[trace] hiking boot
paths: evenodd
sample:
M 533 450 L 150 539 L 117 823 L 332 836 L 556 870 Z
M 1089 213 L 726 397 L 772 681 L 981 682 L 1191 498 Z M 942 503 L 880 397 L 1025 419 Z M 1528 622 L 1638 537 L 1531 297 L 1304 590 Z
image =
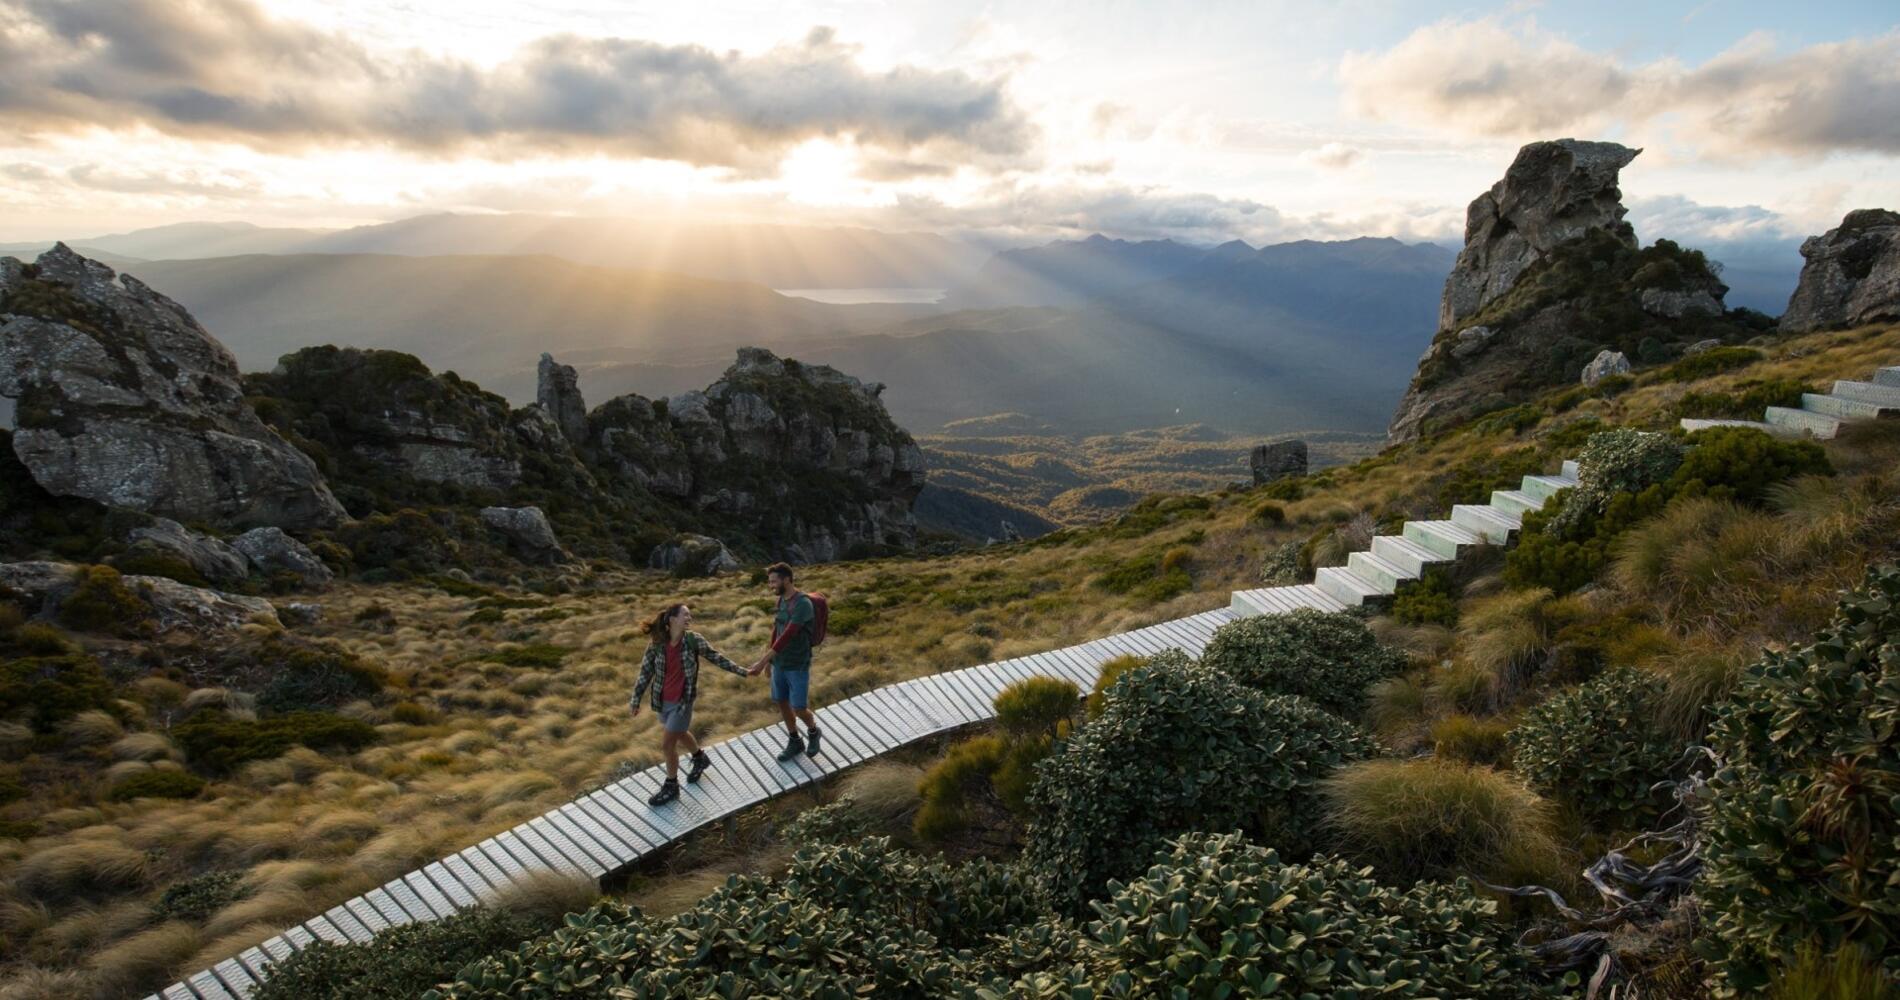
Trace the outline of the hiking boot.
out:
M 677 780 L 668 777 L 658 791 L 647 800 L 651 806 L 660 806 L 679 798 L 680 790 Z
M 820 753 L 820 749 L 821 733 L 817 728 L 808 729 L 806 755 L 814 757 Z
M 803 739 L 794 732 L 789 738 L 785 747 L 776 758 L 782 762 L 789 761 L 805 751 L 806 747 Z
M 702 749 L 692 754 L 686 778 L 687 783 L 696 783 L 704 772 L 710 765 L 710 759 Z

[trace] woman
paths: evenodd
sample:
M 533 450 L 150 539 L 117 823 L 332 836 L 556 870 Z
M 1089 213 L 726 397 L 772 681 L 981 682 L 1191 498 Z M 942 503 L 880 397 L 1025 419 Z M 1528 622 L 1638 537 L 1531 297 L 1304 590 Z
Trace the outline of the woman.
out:
M 677 603 L 659 614 L 646 628 L 651 642 L 645 653 L 639 677 L 630 700 L 630 708 L 636 719 L 642 708 L 642 697 L 651 687 L 651 702 L 663 724 L 663 746 L 668 776 L 659 790 L 648 800 L 651 805 L 661 805 L 678 798 L 680 790 L 677 778 L 679 747 L 683 743 L 691 756 L 687 782 L 696 782 L 711 762 L 689 731 L 693 704 L 696 697 L 699 661 L 703 657 L 732 674 L 746 676 L 746 670 L 719 653 L 702 636 L 688 629 L 692 619 L 689 607 Z

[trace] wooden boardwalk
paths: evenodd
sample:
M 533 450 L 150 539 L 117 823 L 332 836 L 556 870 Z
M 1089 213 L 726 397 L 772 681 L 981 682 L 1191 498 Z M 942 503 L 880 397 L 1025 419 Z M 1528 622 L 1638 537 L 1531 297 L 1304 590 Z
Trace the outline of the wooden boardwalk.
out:
M 822 755 L 778 762 L 784 729 L 774 724 L 705 747 L 714 762 L 698 784 L 683 784 L 679 800 L 656 808 L 646 803 L 665 776 L 663 764 L 650 767 L 334 907 L 273 938 L 167 988 L 147 1000 L 230 1000 L 248 997 L 269 974 L 271 966 L 315 942 L 360 943 L 391 927 L 445 917 L 495 898 L 528 877 L 552 871 L 597 880 L 624 869 L 709 824 L 903 746 L 993 718 L 992 698 L 1010 684 L 1037 675 L 1071 680 L 1086 693 L 1093 686 L 1103 662 L 1124 654 L 1146 656 L 1171 648 L 1198 656 L 1215 630 L 1244 612 L 1218 609 L 1065 648 L 911 680 L 870 691 L 816 710 L 824 737 Z

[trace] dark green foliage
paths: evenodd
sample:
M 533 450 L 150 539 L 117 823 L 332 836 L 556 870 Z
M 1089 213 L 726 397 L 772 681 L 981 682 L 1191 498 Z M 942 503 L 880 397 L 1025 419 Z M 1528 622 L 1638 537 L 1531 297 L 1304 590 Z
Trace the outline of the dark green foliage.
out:
M 1302 696 L 1321 708 L 1355 719 L 1365 710 L 1367 687 L 1401 671 L 1408 661 L 1405 653 L 1380 644 L 1361 619 L 1348 614 L 1302 609 L 1285 614 L 1256 616 L 1225 624 L 1215 632 L 1202 655 L 1202 666 L 1221 671 L 1241 683 L 1267 693 Z
M 818 844 L 852 844 L 871 834 L 872 826 L 869 816 L 857 809 L 852 799 L 842 799 L 837 801 L 805 810 L 780 829 L 780 838 L 785 842 L 799 847 Z
M 95 565 L 81 568 L 77 587 L 61 602 L 58 613 L 60 623 L 76 631 L 99 632 L 130 637 L 146 635 L 152 627 L 152 607 L 128 587 L 117 570 L 104 566 Z
M 212 871 L 175 883 L 166 888 L 153 911 L 161 920 L 183 920 L 201 923 L 231 904 L 251 896 L 252 890 L 245 884 L 245 873 L 237 871 Z
M 1725 986 L 1744 992 L 1764 987 L 1776 965 L 1791 961 L 1803 946 L 1831 952 L 1851 945 L 1880 960 L 1889 978 L 1900 976 L 1900 845 L 1894 834 L 1900 827 L 1900 569 L 1876 567 L 1860 589 L 1841 600 L 1834 619 L 1806 648 L 1768 654 L 1746 669 L 1731 698 L 1715 707 L 1708 742 L 1722 765 L 1710 782 L 1703 825 L 1705 870 L 1696 891 L 1713 926 L 1704 943 Z
M 64 655 L 19 657 L 0 661 L 0 717 L 23 718 L 37 733 L 50 733 L 62 722 L 83 711 L 111 708 L 115 691 L 95 659 L 83 654 L 69 653 Z
M 1020 737 L 1043 735 L 1058 737 L 1076 712 L 1080 695 L 1074 682 L 1052 677 L 1032 677 L 1009 685 L 996 695 L 993 702 L 998 724 L 1007 732 Z
M 259 696 L 259 706 L 271 712 L 287 712 L 331 707 L 354 700 L 372 697 L 381 691 L 387 678 L 382 670 L 340 647 L 329 644 L 294 643 L 272 636 L 258 648 L 256 655 L 269 680 Z
M 1676 403 L 1671 411 L 1675 416 L 1685 418 L 1740 419 L 1760 420 L 1768 406 L 1800 407 L 1802 393 L 1819 391 L 1814 387 L 1797 379 L 1784 378 L 1742 381 L 1733 392 L 1688 392 Z
M 1340 764 L 1374 755 L 1378 745 L 1365 732 L 1298 697 L 1266 695 L 1207 665 L 1176 666 L 1153 663 L 1124 673 L 1107 692 L 1105 709 L 1041 764 L 1030 800 L 1032 819 L 1024 858 L 1039 876 L 1059 910 L 1076 914 L 1113 879 L 1138 873 L 1167 838 L 1196 830 L 1244 830 L 1297 855 L 1311 849 L 1317 826 L 1317 783 Z
M 426 725 L 439 721 L 439 715 L 433 710 L 417 703 L 404 701 L 392 706 L 390 713 L 392 720 L 399 723 L 411 725 Z
M 1538 448 L 1524 447 L 1471 459 L 1434 476 L 1425 487 L 1425 503 L 1433 510 L 1449 510 L 1452 505 L 1488 503 L 1492 492 L 1499 489 L 1516 489 L 1525 475 L 1541 473 L 1551 463 Z
M 1100 664 L 1097 679 L 1086 701 L 1085 709 L 1087 717 L 1091 719 L 1098 717 L 1106 704 L 1106 693 L 1121 676 L 1130 670 L 1147 665 L 1151 659 L 1124 653 Z M 1161 669 L 1178 668 L 1191 665 L 1194 661 L 1177 650 L 1165 651 L 1153 659 L 1162 663 Z
M 1828 475 L 1833 472 L 1823 449 L 1813 441 L 1780 439 L 1753 428 L 1717 427 L 1697 432 L 1688 438 L 1692 446 L 1672 478 L 1672 495 L 1706 496 L 1746 503 L 1759 502 L 1771 484 L 1804 475 Z
M 559 667 L 572 648 L 553 644 L 525 644 L 496 650 L 481 657 L 481 659 L 512 667 L 550 669 Z
M 1594 828 L 1617 831 L 1648 830 L 1671 800 L 1651 786 L 1672 776 L 1684 765 L 1685 742 L 1665 721 L 1666 682 L 1657 675 L 1625 668 L 1612 670 L 1587 683 L 1557 695 L 1532 708 L 1509 734 L 1513 767 L 1533 789 L 1565 805 Z
M 1232 835 L 1185 836 L 1159 855 L 1145 875 L 1112 887 L 1111 897 L 1093 905 L 1099 917 L 1083 931 L 1079 960 L 1055 971 L 1030 974 L 1010 987 L 984 995 L 1059 1000 L 1081 997 L 1242 997 L 1335 998 L 1404 996 L 1499 1000 L 1560 995 L 1539 980 L 1528 952 L 1513 943 L 1509 928 L 1496 919 L 1496 903 L 1478 897 L 1467 884 L 1422 882 L 1402 890 L 1381 886 L 1346 862 L 1320 857 L 1307 864 L 1289 864 L 1276 852 Z
M 472 598 L 485 598 L 494 595 L 493 589 L 474 582 L 443 574 L 433 574 L 426 580 L 429 584 L 453 596 Z
M 913 830 L 924 842 L 940 842 L 963 832 L 978 819 L 977 807 L 993 794 L 993 777 L 1003 766 L 1011 751 L 1012 742 L 996 735 L 986 735 L 959 742 L 950 748 L 943 758 L 929 769 L 919 783 L 921 802 L 913 822 Z
M 1270 501 L 1263 501 L 1254 507 L 1250 515 L 1251 520 L 1257 524 L 1276 526 L 1284 523 L 1286 519 L 1285 509 L 1278 504 Z
M 276 758 L 296 744 L 319 750 L 338 750 L 353 752 L 376 741 L 376 729 L 360 721 L 317 712 L 294 712 L 257 720 L 229 718 L 218 713 L 199 713 L 172 729 L 173 739 L 184 749 L 192 765 L 213 775 L 226 774 L 248 761 Z
M 111 566 L 125 576 L 152 576 L 168 578 L 192 586 L 207 587 L 211 584 L 181 557 L 165 553 L 145 550 L 126 553 L 112 558 Z
M 1453 628 L 1458 622 L 1458 606 L 1457 597 L 1443 570 L 1429 568 L 1420 580 L 1400 590 L 1392 604 L 1392 615 L 1397 621 L 1412 625 L 1436 625 Z
M 1661 382 L 1685 382 L 1697 380 L 1750 365 L 1763 359 L 1763 353 L 1757 349 L 1743 347 L 1723 346 L 1685 357 L 1653 375 L 1653 380 Z
M 119 802 L 142 798 L 164 798 L 179 799 L 196 797 L 207 785 L 205 779 L 185 771 L 163 770 L 150 770 L 128 776 L 113 783 L 107 793 L 108 800 Z
M 831 605 L 827 621 L 827 631 L 829 635 L 845 636 L 858 634 L 872 619 L 872 609 L 859 604 L 847 602 L 838 602 Z
M 404 507 L 392 513 L 378 513 L 360 517 L 333 530 L 331 541 L 349 552 L 351 565 L 358 571 L 379 570 L 388 578 L 399 579 L 436 573 L 455 564 L 457 548 L 447 531 L 426 513 Z
M 270 978 L 252 995 L 257 1000 L 411 1000 L 451 978 L 463 967 L 497 951 L 514 948 L 549 928 L 542 918 L 483 908 L 460 913 L 437 921 L 412 924 L 384 931 L 366 944 L 340 945 L 318 941 L 272 967 Z
M 1203 519 L 1212 513 L 1212 498 L 1202 495 L 1153 494 L 1144 498 L 1109 524 L 1107 535 L 1114 538 L 1138 538 L 1150 535 L 1158 529 L 1180 521 Z M 1265 494 L 1271 499 L 1283 499 L 1269 492 Z
M 1192 580 L 1185 568 L 1163 569 L 1161 554 L 1144 554 L 1113 564 L 1100 576 L 1095 579 L 1094 585 L 1115 594 L 1131 595 L 1144 602 L 1157 602 L 1166 600 L 1192 589 Z

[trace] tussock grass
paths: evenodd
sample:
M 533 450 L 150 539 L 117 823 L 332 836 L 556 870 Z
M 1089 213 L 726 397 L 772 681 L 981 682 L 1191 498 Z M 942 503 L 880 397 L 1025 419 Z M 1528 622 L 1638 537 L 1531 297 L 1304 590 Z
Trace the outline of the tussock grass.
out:
M 67 843 L 43 849 L 29 855 L 18 864 L 13 873 L 14 883 L 28 893 L 49 900 L 58 900 L 107 890 L 127 888 L 142 884 L 148 874 L 148 862 L 145 853 L 119 843 L 100 840 L 88 840 Z
M 599 888 L 592 880 L 554 872 L 543 872 L 528 877 L 524 883 L 513 886 L 488 904 L 496 908 L 555 921 L 568 913 L 584 911 L 600 898 Z
M 61 728 L 62 734 L 70 744 L 77 746 L 95 746 L 114 743 L 124 735 L 124 729 L 119 720 L 109 713 L 102 710 L 95 709 L 79 713 L 65 722 Z
M 1438 759 L 1388 760 L 1363 761 L 1342 768 L 1322 783 L 1326 823 L 1338 835 L 1340 846 L 1352 856 L 1374 866 L 1381 878 L 1405 884 L 1420 879 L 1477 875 L 1488 879 L 1549 884 L 1563 881 L 1564 857 L 1552 834 L 1551 810 L 1537 795 L 1508 776 L 1491 769 Z
M 148 761 L 176 758 L 177 753 L 171 741 L 164 734 L 147 731 L 127 734 L 112 744 L 111 752 L 114 757 L 123 761 Z
M 95 983 L 96 995 L 103 997 L 123 996 L 134 993 L 145 985 L 167 979 L 200 949 L 202 941 L 197 928 L 182 921 L 169 921 L 125 938 L 95 954 L 89 964 Z

